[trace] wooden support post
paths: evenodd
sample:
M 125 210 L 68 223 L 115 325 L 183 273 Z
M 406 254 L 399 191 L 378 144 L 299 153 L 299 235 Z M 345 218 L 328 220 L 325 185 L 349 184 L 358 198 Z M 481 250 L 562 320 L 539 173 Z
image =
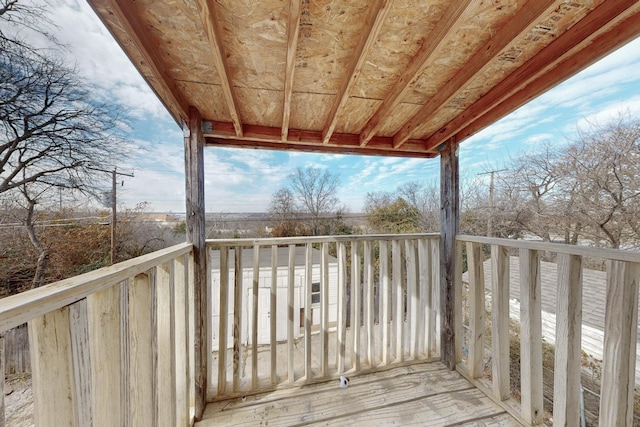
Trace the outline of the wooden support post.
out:
M 195 107 L 190 107 L 188 122 L 184 127 L 185 177 L 186 193 L 186 236 L 187 242 L 192 243 L 194 248 L 194 300 L 195 334 L 194 340 L 195 352 L 195 419 L 200 419 L 204 411 L 206 402 L 208 357 L 207 350 L 207 336 L 208 298 L 206 290 L 207 276 L 207 265 L 205 233 L 204 160 L 204 139 L 201 124 L 202 120 L 199 112 Z
M 456 259 L 455 248 L 456 236 L 459 231 L 459 176 L 458 145 L 456 141 L 450 140 L 441 152 L 441 173 L 440 178 L 441 188 L 440 274 L 441 358 L 442 362 L 450 369 L 455 369 L 456 362 L 455 345 L 456 334 L 460 334 L 460 324 L 456 324 L 454 313 L 456 304 L 461 304 L 461 301 L 455 299 L 455 275 Z
M 633 409 L 637 327 L 638 305 L 638 297 L 640 277 L 640 263 L 635 263 L 619 261 L 609 261 L 607 267 L 607 287 L 603 361 L 599 422 L 600 426 L 633 426 Z

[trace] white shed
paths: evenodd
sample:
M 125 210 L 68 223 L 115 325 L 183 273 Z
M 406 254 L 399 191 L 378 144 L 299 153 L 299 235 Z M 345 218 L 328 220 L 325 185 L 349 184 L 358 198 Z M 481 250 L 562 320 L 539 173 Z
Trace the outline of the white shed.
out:
M 271 280 L 272 272 L 270 247 L 260 248 L 258 291 L 258 344 L 270 344 L 270 326 Z M 289 256 L 289 247 L 280 247 L 278 251 L 277 261 L 276 326 L 276 341 L 285 341 L 287 337 L 287 293 L 289 270 L 288 264 Z M 251 335 L 251 313 L 253 305 L 253 248 L 247 248 L 242 251 L 242 267 L 243 273 L 241 343 L 248 346 Z M 294 315 L 296 319 L 293 337 L 298 338 L 301 334 L 302 319 L 305 307 L 305 247 L 297 247 L 295 256 L 294 283 Z M 212 305 L 212 340 L 213 352 L 218 350 L 220 277 L 220 251 L 214 250 L 211 254 L 211 263 L 212 281 L 211 285 Z M 312 249 L 312 325 L 320 325 L 321 262 L 321 251 Z M 328 256 L 329 310 L 329 324 L 337 322 L 338 265 L 336 257 Z M 234 266 L 235 252 L 232 248 L 229 253 L 228 325 L 233 325 L 235 270 Z M 233 347 L 233 327 L 228 327 L 227 346 Z

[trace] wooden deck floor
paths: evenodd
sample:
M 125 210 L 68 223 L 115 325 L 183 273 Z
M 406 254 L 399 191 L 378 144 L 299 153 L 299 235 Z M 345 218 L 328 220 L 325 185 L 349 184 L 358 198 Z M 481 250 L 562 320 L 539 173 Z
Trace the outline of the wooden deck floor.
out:
M 210 403 L 207 407 L 202 421 L 196 423 L 196 427 L 231 426 L 359 425 L 432 426 L 520 426 L 520 424 L 459 374 L 448 370 L 439 361 L 401 367 L 351 378 L 348 388 L 341 389 L 337 380 L 329 382 L 279 390 L 243 398 L 237 398 Z

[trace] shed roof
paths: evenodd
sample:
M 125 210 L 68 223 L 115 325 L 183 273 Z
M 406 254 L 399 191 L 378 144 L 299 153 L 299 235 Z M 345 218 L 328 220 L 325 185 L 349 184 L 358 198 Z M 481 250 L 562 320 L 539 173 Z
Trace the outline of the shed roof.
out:
M 453 138 L 462 141 L 640 34 L 640 2 L 633 0 L 297 0 L 88 0 L 178 123 L 186 121 L 192 106 L 202 115 L 206 145 L 419 157 L 435 157 L 441 144 Z

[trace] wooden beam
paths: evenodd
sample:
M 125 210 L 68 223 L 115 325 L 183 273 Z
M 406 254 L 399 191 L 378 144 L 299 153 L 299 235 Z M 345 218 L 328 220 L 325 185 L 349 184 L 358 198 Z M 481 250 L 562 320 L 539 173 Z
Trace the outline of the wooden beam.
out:
M 137 67 L 148 83 L 156 92 L 160 100 L 164 103 L 166 108 L 171 112 L 175 120 L 179 123 L 188 117 L 188 104 L 181 93 L 177 88 L 174 81 L 167 73 L 167 66 L 161 58 L 155 43 L 150 39 L 150 32 L 138 18 L 133 7 L 129 1 L 119 0 L 87 0 L 113 35 L 115 40 L 119 42 L 124 52 L 128 54 L 130 60 Z M 140 58 L 131 57 L 131 49 L 121 44 L 123 31 L 134 46 Z M 148 67 L 155 78 L 150 80 L 147 72 L 143 72 L 143 67 Z M 100 12 L 99 9 L 106 9 L 108 12 Z
M 215 18 L 215 6 L 213 0 L 197 0 L 197 5 L 202 22 L 211 47 L 212 58 L 219 76 L 223 93 L 231 120 L 234 126 L 237 137 L 242 137 L 243 131 L 237 106 L 238 102 L 231 85 L 229 67 L 224 55 L 220 30 Z
M 575 74 L 631 40 L 640 34 L 640 4 L 633 0 L 622 0 L 614 2 L 603 2 L 587 16 L 560 36 L 516 71 L 511 74 L 475 103 L 426 139 L 426 148 L 435 147 L 452 136 L 461 141 L 493 123 L 544 92 Z M 614 26 L 609 23 L 623 16 Z
M 186 234 L 187 242 L 193 244 L 194 260 L 195 264 L 194 278 L 195 356 L 195 388 L 196 392 L 195 413 L 196 419 L 200 419 L 204 411 L 206 402 L 208 357 L 207 350 L 207 328 L 208 298 L 206 289 L 207 279 L 207 263 L 205 233 L 204 166 L 204 157 L 203 153 L 204 141 L 202 130 L 200 112 L 192 106 L 189 110 L 189 120 L 184 129 L 185 159 L 186 213 Z
M 366 58 L 373 47 L 376 41 L 390 9 L 390 0 L 375 0 L 374 4 L 370 5 L 362 36 L 355 50 L 339 91 L 334 102 L 323 131 L 323 144 L 328 143 L 335 129 L 337 122 L 339 116 L 348 101 L 352 86 L 357 80 L 365 63 Z
M 334 134 L 328 144 L 323 144 L 322 132 L 314 131 L 289 130 L 287 142 L 281 140 L 281 130 L 277 128 L 251 125 L 244 125 L 244 134 L 242 138 L 236 137 L 233 126 L 227 123 L 217 122 L 212 123 L 208 122 L 205 126 L 204 135 L 206 139 L 206 145 L 222 145 L 232 147 L 316 152 L 367 155 L 406 157 L 432 158 L 437 156 L 436 150 L 424 150 L 424 141 L 412 140 L 397 149 L 392 148 L 392 139 L 388 137 L 374 137 L 366 147 L 360 146 L 358 135 L 350 134 Z
M 471 57 L 449 81 L 411 117 L 394 136 L 394 147 L 398 147 L 405 143 L 424 123 L 453 98 L 457 96 L 467 85 L 479 76 L 484 67 L 494 59 L 521 34 L 529 32 L 538 22 L 539 17 L 549 12 L 555 8 L 558 2 L 557 0 L 533 0 L 520 7 L 516 14 L 508 21 L 506 25 Z
M 281 137 L 282 141 L 286 141 L 288 136 L 291 107 L 291 101 L 292 97 L 296 55 L 298 41 L 301 13 L 301 9 L 300 0 L 290 0 L 289 9 L 289 16 L 287 32 L 287 51 L 285 73 L 284 100 L 283 101 L 283 116 L 281 132 Z
M 401 75 L 392 89 L 378 109 L 365 125 L 360 135 L 360 145 L 366 146 L 382 125 L 385 118 L 390 114 L 409 88 L 419 77 L 426 64 L 433 54 L 441 45 L 447 36 L 457 24 L 459 20 L 466 10 L 473 2 L 472 0 L 457 0 L 451 2 L 443 17 L 435 27 L 432 33 L 425 37 L 425 41 L 403 73 Z
M 440 309 L 441 325 L 441 360 L 451 370 L 455 369 L 456 362 L 455 341 L 456 335 L 461 333 L 461 325 L 456 324 L 454 314 L 456 304 L 462 304 L 455 297 L 455 287 L 456 255 L 455 250 L 456 236 L 459 232 L 459 170 L 458 143 L 451 139 L 441 153 L 441 172 L 440 176 L 441 196 L 440 267 Z

